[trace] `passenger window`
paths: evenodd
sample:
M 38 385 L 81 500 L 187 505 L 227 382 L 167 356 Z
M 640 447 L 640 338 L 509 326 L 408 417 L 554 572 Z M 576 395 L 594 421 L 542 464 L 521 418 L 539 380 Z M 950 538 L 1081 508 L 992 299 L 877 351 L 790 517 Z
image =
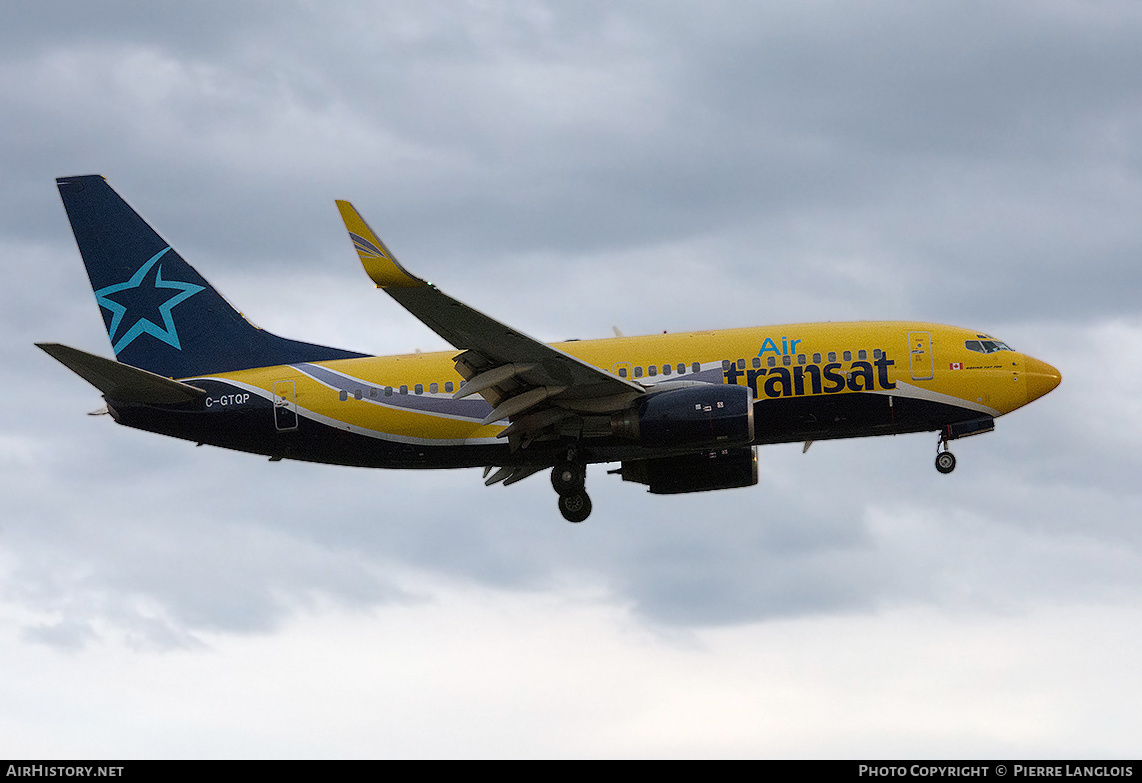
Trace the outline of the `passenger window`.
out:
M 408 393 L 408 389 L 407 385 L 402 385 L 399 390 L 400 395 L 407 395 Z
M 874 349 L 873 354 L 874 360 L 879 360 L 882 356 L 882 351 L 879 349 Z
M 863 349 L 858 351 L 858 359 L 863 361 L 867 359 L 867 351 Z
M 371 387 L 369 393 L 370 399 L 376 399 L 378 396 L 378 389 L 375 387 Z
M 648 367 L 648 374 L 651 378 L 657 375 L 657 366 L 652 365 Z
M 776 357 L 771 355 L 767 357 L 767 367 L 771 368 L 776 366 Z
M 691 371 L 694 373 L 699 373 L 701 369 L 701 366 L 699 362 L 694 362 L 691 367 Z
M 844 351 L 843 354 L 843 360 L 847 362 L 851 361 L 852 359 L 852 355 L 851 351 Z
M 788 355 L 782 356 L 782 364 L 785 366 L 790 366 L 792 363 L 792 356 Z
M 730 369 L 730 364 L 729 360 L 723 360 L 722 363 L 722 367 L 723 371 L 726 371 Z
M 419 395 L 423 393 L 423 384 L 417 384 L 415 385 L 414 390 L 415 394 Z
M 835 352 L 829 352 L 827 357 L 829 362 L 831 363 L 836 362 L 836 356 L 837 356 Z
M 454 390 L 454 383 L 450 381 L 445 383 L 445 393 L 452 393 Z
M 822 359 L 821 354 L 819 353 L 814 353 L 812 360 L 814 364 L 820 364 Z
M 761 367 L 761 361 L 760 357 L 753 357 L 752 362 L 752 366 L 756 369 Z
M 430 393 L 438 393 L 439 388 L 438 383 L 430 383 L 429 389 Z
M 672 370 L 671 365 L 665 364 L 662 371 L 664 375 L 670 375 Z
M 363 397 L 363 393 L 362 389 L 357 388 L 354 392 L 354 400 L 361 400 Z
M 617 374 L 621 378 L 627 378 L 627 367 L 620 367 Z
M 347 401 L 348 397 L 348 394 L 346 390 L 339 390 L 339 397 L 340 401 Z
M 677 370 L 678 374 L 685 374 L 686 370 L 686 365 L 683 363 L 679 363 L 677 366 Z
M 640 366 L 634 368 L 634 378 L 641 378 L 643 374 L 643 368 Z
M 393 393 L 393 388 L 390 386 L 386 386 L 384 391 L 384 395 L 387 397 L 391 397 Z
M 745 360 L 743 359 L 738 359 L 737 362 L 737 369 L 742 370 L 746 369 L 745 368 Z

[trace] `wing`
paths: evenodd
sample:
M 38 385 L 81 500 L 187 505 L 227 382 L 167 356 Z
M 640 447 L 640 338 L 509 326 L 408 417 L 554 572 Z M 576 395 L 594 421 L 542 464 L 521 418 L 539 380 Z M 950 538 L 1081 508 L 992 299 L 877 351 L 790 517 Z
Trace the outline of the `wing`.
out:
M 462 353 L 454 358 L 458 373 L 467 380 L 453 396 L 459 398 L 478 393 L 494 407 L 483 423 L 491 423 L 508 419 L 511 424 L 500 434 L 517 447 L 545 434 L 560 432 L 574 434 L 584 414 L 606 414 L 627 408 L 636 397 L 647 392 L 643 386 L 601 369 L 524 334 L 448 296 L 433 285 L 407 272 L 348 201 L 336 202 L 364 268 L 375 284 Z

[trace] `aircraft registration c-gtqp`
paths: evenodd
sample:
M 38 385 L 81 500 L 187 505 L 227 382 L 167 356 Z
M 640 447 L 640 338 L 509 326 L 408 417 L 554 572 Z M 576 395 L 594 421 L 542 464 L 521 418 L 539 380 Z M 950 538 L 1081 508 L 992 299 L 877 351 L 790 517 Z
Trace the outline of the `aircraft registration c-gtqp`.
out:
M 336 203 L 365 270 L 372 281 L 457 350 L 378 357 L 278 337 L 249 323 L 113 190 L 101 175 L 63 177 L 56 181 L 117 359 L 110 360 L 55 343 L 37 345 L 101 391 L 111 416 L 121 424 L 197 442 L 285 459 L 380 468 L 485 468 L 485 483 L 507 485 L 548 469 L 563 517 L 581 523 L 592 510 L 585 486 L 587 464 L 620 462 L 615 473 L 660 495 L 737 488 L 757 484 L 757 445 L 892 434 L 938 431 L 936 469 L 947 474 L 956 466 L 948 441 L 994 430 L 994 419 L 1051 392 L 1062 380 L 1058 370 L 975 330 L 918 322 L 817 323 L 563 342 L 547 345 L 472 309 L 407 271 L 347 201 Z

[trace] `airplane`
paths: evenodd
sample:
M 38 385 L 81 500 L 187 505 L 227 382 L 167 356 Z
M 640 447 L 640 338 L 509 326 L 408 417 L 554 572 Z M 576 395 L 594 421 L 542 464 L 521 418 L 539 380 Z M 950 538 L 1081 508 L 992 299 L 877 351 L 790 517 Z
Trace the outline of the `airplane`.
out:
M 36 344 L 103 393 L 107 411 L 117 423 L 186 440 L 283 459 L 366 467 L 418 469 L 484 467 L 485 483 L 509 485 L 548 469 L 561 513 L 571 523 L 585 520 L 593 508 L 585 487 L 587 464 L 620 463 L 611 473 L 660 495 L 748 487 L 758 483 L 758 445 L 822 440 L 920 432 L 938 432 L 936 469 L 948 474 L 957 466 L 948 441 L 993 431 L 995 419 L 1051 392 L 1061 381 L 1059 370 L 979 331 L 923 322 L 811 323 L 627 337 L 543 343 L 454 299 L 404 267 L 348 201 L 335 202 L 360 260 L 372 282 L 454 347 L 454 351 L 375 356 L 278 337 L 248 322 L 98 175 L 62 177 L 56 182 L 116 357 L 110 360 L 53 342 Z

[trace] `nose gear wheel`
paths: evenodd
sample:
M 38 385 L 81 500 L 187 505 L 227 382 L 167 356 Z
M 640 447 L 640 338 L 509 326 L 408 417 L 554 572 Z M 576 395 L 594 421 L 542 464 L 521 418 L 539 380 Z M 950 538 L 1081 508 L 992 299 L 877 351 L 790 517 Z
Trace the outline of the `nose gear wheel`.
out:
M 938 472 L 942 474 L 949 474 L 956 468 L 956 457 L 948 449 L 947 441 L 948 439 L 946 430 L 941 432 L 937 448 L 937 454 L 935 460 L 935 466 Z

